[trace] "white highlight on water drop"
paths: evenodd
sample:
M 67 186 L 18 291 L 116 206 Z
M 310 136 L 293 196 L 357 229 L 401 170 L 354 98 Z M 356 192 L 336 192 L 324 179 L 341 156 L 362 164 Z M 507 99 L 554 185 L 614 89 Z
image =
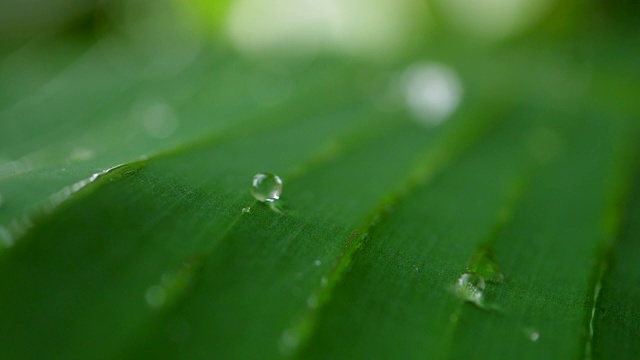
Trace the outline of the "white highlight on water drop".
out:
M 315 260 L 314 265 L 316 266 L 320 266 L 322 265 L 322 261 L 318 259 L 319 260 Z
M 406 104 L 413 115 L 419 122 L 425 125 L 432 126 L 440 124 L 446 120 L 457 108 L 461 101 L 463 93 L 463 88 L 462 83 L 455 71 L 447 65 L 435 63 L 419 63 L 413 65 L 406 70 L 403 76 L 405 98 Z
M 251 212 L 251 208 L 250 207 L 246 207 L 242 209 L 242 213 L 249 213 Z
M 485 288 L 485 281 L 483 277 L 479 275 L 470 273 L 463 273 L 456 283 L 455 291 L 458 296 L 463 300 L 471 302 L 483 308 L 483 292 Z
M 259 173 L 254 176 L 252 183 L 252 194 L 255 199 L 262 202 L 272 202 L 278 199 L 282 192 L 283 187 L 283 183 L 281 179 L 276 175 L 268 173 Z

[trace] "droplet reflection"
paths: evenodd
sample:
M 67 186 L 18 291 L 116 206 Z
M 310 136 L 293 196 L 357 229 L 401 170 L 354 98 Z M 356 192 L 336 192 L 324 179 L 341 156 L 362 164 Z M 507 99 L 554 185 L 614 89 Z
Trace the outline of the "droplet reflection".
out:
M 254 176 L 252 183 L 252 194 L 255 199 L 262 202 L 272 202 L 278 199 L 282 193 L 283 183 L 281 179 L 276 175 L 268 173 L 259 173 Z
M 465 273 L 457 280 L 455 288 L 456 294 L 463 300 L 468 301 L 477 305 L 483 308 L 483 292 L 485 288 L 485 281 L 483 277 L 479 275 L 470 273 Z

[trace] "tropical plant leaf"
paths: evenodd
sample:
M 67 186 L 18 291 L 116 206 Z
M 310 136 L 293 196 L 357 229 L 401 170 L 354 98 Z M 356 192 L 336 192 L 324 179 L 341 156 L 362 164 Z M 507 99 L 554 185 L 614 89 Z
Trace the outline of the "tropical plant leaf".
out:
M 403 107 L 388 107 L 380 93 L 392 80 L 388 69 L 342 60 L 319 60 L 309 64 L 257 64 L 218 47 L 206 47 L 188 67 L 172 75 L 139 66 L 135 59 L 108 59 L 100 43 L 71 45 L 51 71 L 35 82 L 15 76 L 22 89 L 2 103 L 0 140 L 4 162 L 0 166 L 0 237 L 5 247 L 0 253 L 0 358 L 311 358 L 631 358 L 640 351 L 638 244 L 637 104 L 605 96 L 602 89 L 621 89 L 639 95 L 625 80 L 604 71 L 595 77 L 596 90 L 570 94 L 576 85 L 563 79 L 539 80 L 550 69 L 526 58 L 537 53 L 535 42 L 527 49 L 509 49 L 468 60 L 464 52 L 443 46 L 441 51 L 459 70 L 466 85 L 463 103 L 452 117 L 439 126 L 419 125 Z M 251 177 L 266 170 L 284 179 L 283 198 L 270 206 L 251 198 Z M 48 48 L 35 43 L 4 58 L 19 68 L 22 57 L 29 58 L 21 71 L 25 73 Z M 579 69 L 570 75 L 579 82 L 592 74 Z M 472 284 L 464 274 L 484 278 Z M 122 64 L 144 71 L 122 71 Z M 1 82 L 7 94 L 13 81 Z

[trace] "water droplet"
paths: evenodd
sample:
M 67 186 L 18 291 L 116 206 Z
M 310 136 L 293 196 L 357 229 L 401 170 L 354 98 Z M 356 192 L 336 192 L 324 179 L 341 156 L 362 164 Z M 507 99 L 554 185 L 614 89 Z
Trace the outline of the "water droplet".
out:
M 479 275 L 475 274 L 468 273 L 464 273 L 457 281 L 455 289 L 457 295 L 462 299 L 473 303 L 479 306 L 483 307 L 483 292 L 485 288 L 485 281 L 483 277 Z
M 251 209 L 250 207 L 246 207 L 242 209 L 242 213 L 250 213 Z
M 501 273 L 500 268 L 494 257 L 493 252 L 487 249 L 481 249 L 473 256 L 467 269 L 469 273 L 476 274 L 480 276 L 489 283 L 500 284 L 504 281 L 504 275 Z
M 157 285 L 155 285 L 148 288 L 146 292 L 145 297 L 147 304 L 151 307 L 155 308 L 159 307 L 163 305 L 166 299 L 166 293 L 164 287 Z
M 315 260 L 314 264 L 316 265 L 314 266 L 320 266 L 322 265 L 322 261 L 320 260 Z
M 422 63 L 411 66 L 404 74 L 404 79 L 405 99 L 410 111 L 422 124 L 431 126 L 440 124 L 445 121 L 447 117 L 455 111 L 461 100 L 463 89 L 462 84 L 458 76 L 454 70 L 444 64 L 430 63 Z
M 252 194 L 255 199 L 262 202 L 272 202 L 278 199 L 282 193 L 283 183 L 281 179 L 277 176 L 269 173 L 259 173 L 254 176 L 252 183 Z

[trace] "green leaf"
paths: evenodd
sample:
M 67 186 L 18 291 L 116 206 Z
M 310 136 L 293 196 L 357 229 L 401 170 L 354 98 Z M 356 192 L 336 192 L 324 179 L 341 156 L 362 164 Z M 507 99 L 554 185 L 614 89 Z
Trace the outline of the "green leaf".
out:
M 539 80 L 551 69 L 528 59 L 543 46 L 533 42 L 526 48 L 508 47 L 470 60 L 464 49 L 438 48 L 461 75 L 465 86 L 464 101 L 451 118 L 436 127 L 419 124 L 400 103 L 389 108 L 380 97 L 404 66 L 388 69 L 348 60 L 318 59 L 310 63 L 286 62 L 277 66 L 245 60 L 225 49 L 207 45 L 189 66 L 168 75 L 124 51 L 118 59 L 104 57 L 104 41 L 90 46 L 65 43 L 71 49 L 34 85 L 27 73 L 48 48 L 35 43 L 4 58 L 18 68 L 19 93 L 1 102 L 0 236 L 0 359 L 175 358 L 546 358 L 633 358 L 640 348 L 638 245 L 637 123 L 638 105 L 603 95 L 602 88 L 632 90 L 627 81 L 604 71 L 595 75 L 570 63 L 574 80 L 595 79 L 596 88 L 573 96 L 574 83 L 561 79 Z M 270 206 L 251 198 L 251 178 L 258 172 L 276 173 L 285 181 L 281 199 Z M 465 284 L 463 274 L 473 275 L 477 282 Z M 288 85 L 278 89 L 281 73 Z M 0 84 L 7 93 L 12 81 Z

